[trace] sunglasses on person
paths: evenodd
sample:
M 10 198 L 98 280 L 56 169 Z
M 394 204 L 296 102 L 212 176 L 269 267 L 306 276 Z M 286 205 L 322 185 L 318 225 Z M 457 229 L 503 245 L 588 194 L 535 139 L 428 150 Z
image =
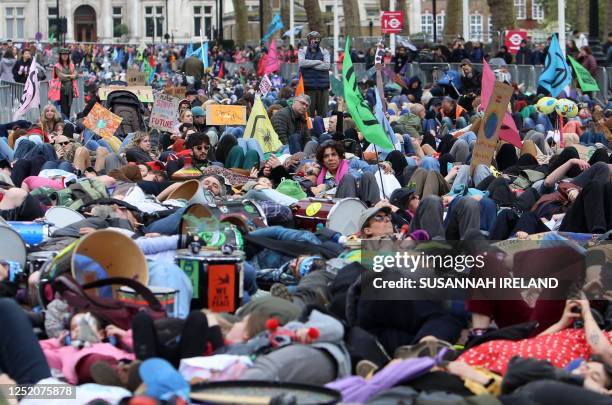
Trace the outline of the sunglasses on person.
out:
M 209 150 L 210 146 L 208 145 L 198 145 L 200 146 L 196 146 L 193 148 L 197 151 L 205 151 Z
M 71 141 L 66 141 L 62 142 L 59 142 L 60 147 L 61 146 L 65 146 L 71 143 L 69 142 Z
M 377 222 L 383 222 L 390 221 L 390 216 L 386 215 L 375 215 L 372 219 Z

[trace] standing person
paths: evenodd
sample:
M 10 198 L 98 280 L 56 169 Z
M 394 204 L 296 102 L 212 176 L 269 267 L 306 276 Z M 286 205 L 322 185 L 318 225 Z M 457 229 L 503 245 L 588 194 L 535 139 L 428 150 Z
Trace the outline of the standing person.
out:
M 59 61 L 54 65 L 51 83 L 50 84 L 48 94 L 49 99 L 60 104 L 62 114 L 65 118 L 69 118 L 73 98 L 79 95 L 76 83 L 77 73 L 74 65 L 70 59 L 70 50 L 66 48 L 61 48 L 59 55 Z
M 393 59 L 393 63 L 395 64 L 395 68 L 394 69 L 395 73 L 400 73 L 404 67 L 409 61 L 409 56 L 406 51 L 406 47 L 400 46 L 397 51 L 396 54 Z
M 29 49 L 25 49 L 22 54 L 22 57 L 14 64 L 12 72 L 13 72 L 14 81 L 20 83 L 25 83 L 27 78 L 32 60 L 31 53 Z
M 329 72 L 331 67 L 329 50 L 320 47 L 321 36 L 318 32 L 314 31 L 307 35 L 307 46 L 300 49 L 298 56 L 299 64 L 304 83 L 305 93 L 310 96 L 311 101 L 309 114 L 312 118 L 316 115 L 325 116 L 328 108 L 329 90 L 330 85 Z
M 534 55 L 530 47 L 525 39 L 523 39 L 520 44 L 520 47 L 515 57 L 516 64 L 523 65 L 530 65 L 534 64 Z
M 587 46 L 585 46 L 581 48 L 580 47 L 580 51 L 578 55 L 578 60 L 593 77 L 595 77 L 597 72 L 597 66 L 598 68 L 597 62 L 593 55 L 591 49 Z
M 504 45 L 500 47 L 500 51 L 496 54 L 496 58 L 503 58 L 506 63 L 507 64 L 511 64 L 513 60 L 512 54 L 510 53 L 505 45 Z
M 13 76 L 13 68 L 17 62 L 14 56 L 12 49 L 8 49 L 4 51 L 3 59 L 0 59 L 0 81 L 13 81 L 14 77 Z

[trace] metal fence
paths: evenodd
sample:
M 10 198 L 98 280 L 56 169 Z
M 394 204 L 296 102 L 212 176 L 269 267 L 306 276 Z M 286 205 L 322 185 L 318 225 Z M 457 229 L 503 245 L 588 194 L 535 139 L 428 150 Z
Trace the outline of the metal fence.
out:
M 0 81 L 0 123 L 7 123 L 13 121 L 13 114 L 18 109 L 24 89 L 24 84 L 14 82 Z M 53 102 L 48 99 L 49 81 L 40 81 L 40 103 L 39 108 L 32 109 L 18 119 L 23 119 L 34 123 L 39 120 L 41 111 L 48 104 Z M 82 78 L 77 78 L 77 85 L 79 92 L 79 97 L 74 97 L 71 110 L 71 116 L 75 115 L 83 110 L 85 105 L 84 96 L 84 82 Z

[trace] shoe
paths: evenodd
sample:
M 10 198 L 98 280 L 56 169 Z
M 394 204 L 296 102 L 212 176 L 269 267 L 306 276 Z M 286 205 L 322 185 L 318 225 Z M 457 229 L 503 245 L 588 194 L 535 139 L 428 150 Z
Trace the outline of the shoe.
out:
M 369 360 L 364 359 L 359 361 L 356 366 L 356 374 L 360 376 L 365 379 L 369 379 L 378 369 L 379 368 L 376 364 Z
M 157 352 L 158 345 L 157 332 L 155 328 L 153 320 L 147 315 L 143 313 L 139 313 L 133 318 L 132 325 L 134 351 L 136 358 L 143 361 L 150 358 L 157 357 L 158 353 Z
M 430 357 L 434 358 L 444 349 L 448 349 L 444 356 L 444 359 L 448 359 L 454 357 L 455 351 L 450 343 L 437 339 L 439 340 L 429 340 L 418 343 L 414 345 L 407 345 L 398 347 L 395 351 L 394 358 L 399 359 L 405 359 L 421 357 Z
M 293 302 L 292 296 L 288 290 L 287 286 L 281 283 L 275 283 L 271 286 L 270 291 L 270 293 L 272 296 L 287 300 L 288 301 Z

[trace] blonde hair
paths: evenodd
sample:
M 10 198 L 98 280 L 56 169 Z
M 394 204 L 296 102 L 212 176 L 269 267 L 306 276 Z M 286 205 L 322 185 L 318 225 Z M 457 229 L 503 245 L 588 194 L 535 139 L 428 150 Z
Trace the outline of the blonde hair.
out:
M 137 131 L 132 138 L 128 144 L 125 149 L 129 149 L 130 148 L 139 146 L 139 145 L 146 137 L 150 137 L 149 133 L 142 131 Z
M 183 119 L 185 114 L 188 112 L 189 112 L 193 114 L 190 108 L 187 108 L 182 111 L 181 112 L 179 118 L 179 122 L 182 123 L 183 123 Z M 193 118 L 193 115 L 192 116 Z
M 53 131 L 55 126 L 58 122 L 62 122 L 61 116 L 56 107 L 52 104 L 48 104 L 42 109 L 39 122 L 41 129 L 44 133 L 49 133 Z M 49 124 L 49 120 L 46 119 L 45 114 L 49 109 L 53 109 L 55 113 L 52 124 L 48 129 L 46 124 Z

